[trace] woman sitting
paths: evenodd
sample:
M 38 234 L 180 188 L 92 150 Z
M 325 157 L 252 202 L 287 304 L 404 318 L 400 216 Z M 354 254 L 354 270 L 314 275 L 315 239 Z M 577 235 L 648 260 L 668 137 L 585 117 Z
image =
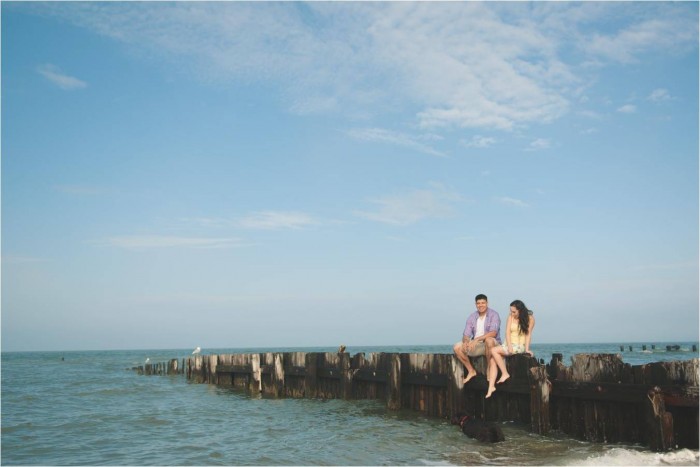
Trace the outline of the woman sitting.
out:
M 491 352 L 488 364 L 488 378 L 489 385 L 486 397 L 489 398 L 496 389 L 495 385 L 498 369 L 501 369 L 501 377 L 497 383 L 500 384 L 506 381 L 510 376 L 505 366 L 504 357 L 515 354 L 524 353 L 534 356 L 530 348 L 531 339 L 535 324 L 535 320 L 532 313 L 521 300 L 515 300 L 510 305 L 510 314 L 507 321 L 505 334 L 506 338 L 506 343 L 500 346 L 494 347 Z

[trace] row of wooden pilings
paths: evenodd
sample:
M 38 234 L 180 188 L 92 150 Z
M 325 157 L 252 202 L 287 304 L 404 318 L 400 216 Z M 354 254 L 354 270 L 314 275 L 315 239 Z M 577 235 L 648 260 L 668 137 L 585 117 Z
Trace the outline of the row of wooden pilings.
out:
M 681 347 L 682 346 L 675 344 L 671 345 L 666 345 L 664 349 L 668 352 L 675 352 L 680 351 Z M 697 353 L 697 345 L 693 344 L 692 347 L 692 352 Z M 651 343 L 650 347 L 652 352 L 656 350 L 656 345 Z M 625 345 L 620 345 L 620 351 L 623 352 L 625 351 Z M 647 345 L 642 345 L 642 351 L 647 352 Z M 631 353 L 633 350 L 633 346 L 628 344 L 628 348 Z
M 512 421 L 524 423 L 535 433 L 545 435 L 554 429 L 581 440 L 610 443 L 639 443 L 657 452 L 677 448 L 698 449 L 698 359 L 633 366 L 623 363 L 619 354 L 580 354 L 572 356 L 572 366 L 563 365 L 561 354 L 554 354 L 549 365 L 525 355 L 508 356 L 506 363 L 511 378 L 499 386 L 491 398 L 486 399 L 485 358 L 473 359 L 478 376 L 463 385 L 464 367 L 452 354 L 371 353 L 367 354 L 286 352 L 209 355 L 198 355 L 179 361 L 174 359 L 166 363 L 148 364 L 134 369 L 143 374 L 185 374 L 189 381 L 231 387 L 271 397 L 365 399 L 385 400 L 388 409 L 412 409 L 429 416 L 448 418 L 460 411 L 490 421 Z

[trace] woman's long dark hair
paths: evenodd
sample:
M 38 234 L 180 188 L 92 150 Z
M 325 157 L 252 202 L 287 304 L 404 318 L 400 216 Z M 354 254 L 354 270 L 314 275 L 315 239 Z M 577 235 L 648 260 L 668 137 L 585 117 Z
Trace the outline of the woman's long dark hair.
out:
M 518 309 L 518 321 L 521 334 L 528 334 L 529 330 L 529 320 L 530 312 L 525 305 L 521 300 L 515 300 L 509 305 Z

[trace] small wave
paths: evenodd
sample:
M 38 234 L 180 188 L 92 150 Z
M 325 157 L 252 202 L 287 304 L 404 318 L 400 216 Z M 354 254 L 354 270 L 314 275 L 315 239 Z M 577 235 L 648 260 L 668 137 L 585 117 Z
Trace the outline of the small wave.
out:
M 625 465 L 697 465 L 700 458 L 700 452 L 684 449 L 667 453 L 654 453 L 646 451 L 638 451 L 621 448 L 613 448 L 608 451 L 600 455 L 591 456 L 584 460 L 575 464 L 578 465 L 602 466 Z

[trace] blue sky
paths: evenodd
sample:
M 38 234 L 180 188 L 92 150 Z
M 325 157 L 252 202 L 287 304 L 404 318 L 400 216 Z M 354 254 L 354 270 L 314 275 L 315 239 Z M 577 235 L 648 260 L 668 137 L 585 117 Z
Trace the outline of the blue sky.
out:
M 505 318 L 510 301 L 521 298 L 538 317 L 533 342 L 650 342 L 698 340 L 698 3 L 447 2 L 295 3 L 2 2 L 2 350 L 80 349 L 447 344 L 458 340 L 477 293 L 487 293 L 491 306 Z

